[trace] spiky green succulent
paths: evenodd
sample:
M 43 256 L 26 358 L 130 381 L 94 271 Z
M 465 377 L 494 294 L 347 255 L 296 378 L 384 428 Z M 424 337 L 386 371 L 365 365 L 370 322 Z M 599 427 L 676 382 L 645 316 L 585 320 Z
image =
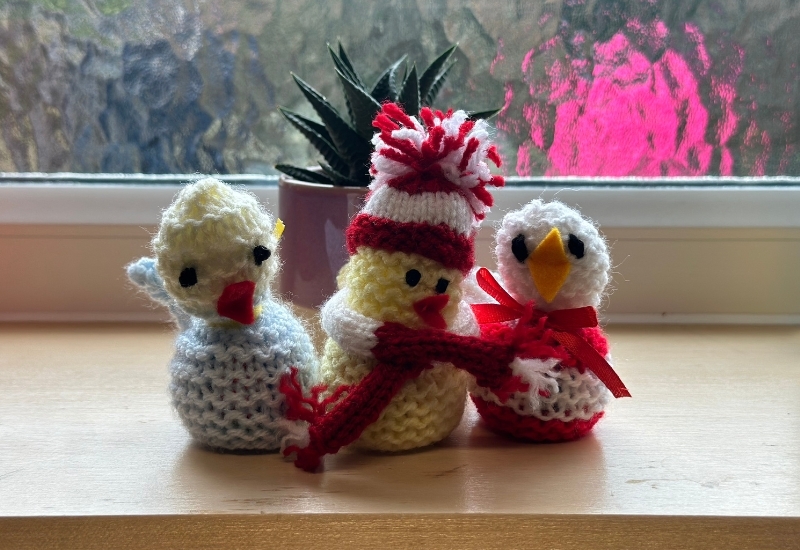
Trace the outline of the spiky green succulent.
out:
M 373 131 L 372 122 L 384 102 L 389 101 L 401 104 L 407 113 L 417 116 L 421 107 L 431 106 L 441 89 L 454 63 L 449 60 L 458 45 L 453 45 L 441 54 L 419 75 L 415 64 L 408 66 L 405 55 L 384 70 L 370 89 L 366 86 L 355 70 L 340 42 L 337 53 L 329 44 L 328 49 L 343 89 L 347 107 L 347 119 L 317 91 L 296 75 L 291 75 L 322 122 L 316 121 L 284 108 L 279 109 L 287 120 L 306 137 L 322 156 L 321 171 L 316 171 L 285 164 L 277 164 L 275 168 L 291 177 L 304 181 L 340 186 L 368 186 L 370 182 L 369 170 Z M 488 118 L 498 113 L 499 109 L 470 113 L 471 118 Z

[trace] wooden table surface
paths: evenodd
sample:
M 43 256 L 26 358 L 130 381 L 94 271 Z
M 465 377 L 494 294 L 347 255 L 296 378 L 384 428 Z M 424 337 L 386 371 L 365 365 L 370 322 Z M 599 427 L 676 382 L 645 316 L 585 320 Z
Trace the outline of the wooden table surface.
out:
M 0 326 L 0 547 L 164 548 L 183 545 L 235 547 L 266 543 L 276 547 L 407 546 L 455 547 L 668 548 L 762 547 L 800 548 L 800 327 L 682 326 L 612 326 L 608 328 L 616 368 L 634 397 L 616 401 L 590 437 L 568 444 L 536 445 L 514 442 L 485 430 L 471 407 L 459 427 L 444 443 L 421 451 L 392 455 L 366 454 L 347 450 L 325 460 L 325 473 L 307 474 L 276 455 L 215 454 L 193 445 L 168 403 L 166 366 L 172 353 L 173 332 L 166 325 L 18 325 Z

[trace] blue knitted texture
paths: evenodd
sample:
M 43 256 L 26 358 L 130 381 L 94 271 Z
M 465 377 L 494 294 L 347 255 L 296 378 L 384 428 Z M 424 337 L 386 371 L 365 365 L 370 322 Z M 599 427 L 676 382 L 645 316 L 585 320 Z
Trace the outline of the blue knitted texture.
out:
M 173 300 L 164 289 L 163 282 L 157 272 L 155 258 L 143 257 L 138 260 L 128 265 L 126 269 L 129 277 L 131 281 L 143 289 L 153 300 L 165 305 L 172 304 Z
M 159 228 L 151 244 L 155 257 L 139 259 L 126 267 L 130 280 L 157 302 L 170 308 L 179 330 L 170 367 L 171 381 L 169 387 L 174 408 L 196 442 L 216 450 L 274 451 L 286 446 L 308 444 L 307 423 L 285 419 L 285 396 L 278 390 L 281 377 L 296 367 L 304 390 L 310 388 L 318 376 L 318 361 L 310 338 L 300 321 L 272 295 L 270 285 L 280 266 L 278 247 L 283 228 L 281 220 L 275 222 L 253 194 L 208 177 L 184 186 L 163 214 Z
M 215 327 L 198 318 L 192 318 L 191 326 L 178 335 L 175 354 L 170 365 L 171 382 L 169 386 L 173 404 L 184 424 L 195 440 L 211 448 L 222 450 L 277 450 L 284 444 L 299 441 L 304 435 L 304 425 L 284 419 L 284 396 L 278 390 L 279 378 L 293 366 L 317 365 L 312 345 L 300 323 L 284 306 L 269 298 L 264 298 L 262 316 L 253 325 L 230 328 Z M 310 386 L 312 373 L 307 369 L 299 369 L 304 388 Z

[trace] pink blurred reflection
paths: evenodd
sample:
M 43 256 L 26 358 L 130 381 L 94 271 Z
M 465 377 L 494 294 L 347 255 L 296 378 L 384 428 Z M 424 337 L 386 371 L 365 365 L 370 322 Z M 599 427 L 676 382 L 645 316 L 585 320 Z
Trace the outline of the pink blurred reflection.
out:
M 521 65 L 530 95 L 521 108 L 529 133 L 518 151 L 517 174 L 532 175 L 537 168 L 550 176 L 576 175 L 593 176 L 696 176 L 708 174 L 732 175 L 734 160 L 727 144 L 740 122 L 734 107 L 736 83 L 742 71 L 743 51 L 732 44 L 728 49 L 730 54 L 714 69 L 701 32 L 692 24 L 684 24 L 683 38 L 694 50 L 682 54 L 669 46 L 670 31 L 660 20 L 645 24 L 633 20 L 608 40 L 584 47 L 585 36 L 577 32 L 572 38 L 571 51 L 588 51 L 591 58 L 571 57 L 559 36 L 528 52 Z M 497 124 L 500 130 L 516 132 L 512 113 L 507 109 L 499 118 Z M 768 150 L 768 136 L 754 129 L 747 134 Z M 506 94 L 506 106 L 513 102 L 513 92 L 509 87 Z M 713 105 L 716 120 L 710 120 L 709 111 Z M 759 158 L 754 167 L 756 173 L 764 161 Z M 655 56 L 646 52 L 662 52 Z

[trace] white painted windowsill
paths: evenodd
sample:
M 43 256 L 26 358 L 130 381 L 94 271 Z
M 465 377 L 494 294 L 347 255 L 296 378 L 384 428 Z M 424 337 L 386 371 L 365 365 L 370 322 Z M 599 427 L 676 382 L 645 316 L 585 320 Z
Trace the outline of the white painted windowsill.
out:
M 800 178 L 730 178 L 718 180 L 727 184 L 697 185 L 704 180 L 687 179 L 688 186 L 679 178 L 668 180 L 669 186 L 663 185 L 661 180 L 594 178 L 595 186 L 586 187 L 587 178 L 562 178 L 545 185 L 518 182 L 519 178 L 509 178 L 509 186 L 494 191 L 495 205 L 487 218 L 487 222 L 498 221 L 505 212 L 538 197 L 548 200 L 556 199 L 576 207 L 603 227 L 628 228 L 700 228 L 800 228 Z M 192 181 L 195 176 L 156 176 L 138 175 L 117 177 L 64 174 L 49 177 L 50 182 L 40 182 L 49 175 L 0 184 L 0 224 L 49 225 L 157 225 L 161 210 L 167 207 L 183 182 Z M 267 176 L 223 176 L 225 181 L 235 184 L 244 184 L 270 207 L 276 208 L 278 191 L 275 179 Z M 643 181 L 655 181 L 659 186 L 643 185 Z
M 492 226 L 504 213 L 537 197 L 559 200 L 576 207 L 599 224 L 611 245 L 615 267 L 611 293 L 603 310 L 606 322 L 800 323 L 800 178 L 681 180 L 654 182 L 669 185 L 646 186 L 636 179 L 594 179 L 570 178 L 522 183 L 511 178 L 507 187 L 493 192 L 496 203 L 477 242 L 479 263 L 492 267 Z M 0 175 L 0 282 L 0 320 L 84 321 L 89 320 L 163 320 L 164 312 L 155 309 L 128 286 L 121 268 L 128 262 L 148 253 L 147 244 L 163 210 L 183 183 L 200 176 L 152 176 L 53 174 Z M 278 210 L 275 179 L 263 176 L 226 176 L 225 181 L 244 184 L 274 211 Z

